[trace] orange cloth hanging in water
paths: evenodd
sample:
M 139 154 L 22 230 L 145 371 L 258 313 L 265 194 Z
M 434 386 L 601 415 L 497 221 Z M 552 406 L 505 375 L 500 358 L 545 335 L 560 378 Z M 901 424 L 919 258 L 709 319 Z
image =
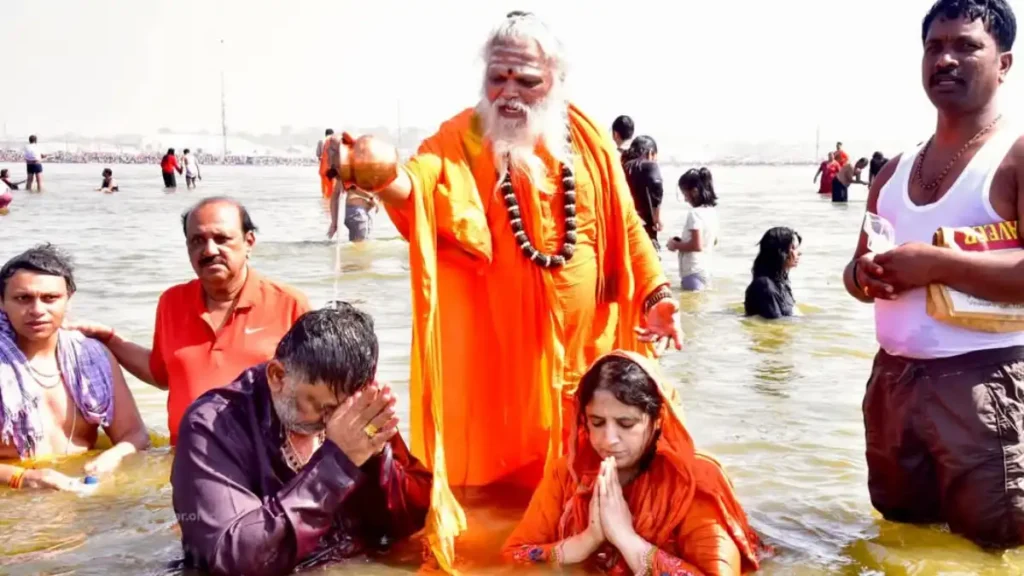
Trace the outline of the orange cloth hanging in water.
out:
M 324 139 L 322 145 L 321 154 L 319 160 L 319 166 L 318 171 L 321 182 L 321 190 L 323 198 L 332 198 L 334 187 L 334 180 L 327 177 L 327 173 L 330 167 L 330 155 L 328 151 L 328 147 L 334 137 L 333 135 Z
M 656 442 L 655 455 L 649 467 L 623 488 L 637 534 L 658 548 L 653 560 L 652 574 L 688 575 L 697 574 L 732 576 L 757 570 L 760 544 L 720 464 L 708 456 L 697 453 L 683 420 L 682 410 L 674 390 L 661 379 L 653 363 L 636 354 L 616 351 L 595 363 L 591 370 L 598 370 L 603 360 L 615 356 L 626 358 L 640 365 L 657 384 L 663 400 L 659 421 L 661 432 Z M 549 471 L 534 495 L 524 517 L 505 545 L 504 556 L 513 563 L 551 563 L 555 545 L 586 530 L 594 483 L 600 469 L 601 459 L 591 445 L 587 429 L 572 418 L 575 438 L 570 454 Z M 594 556 L 589 560 L 598 568 L 615 575 L 630 574 L 628 564 L 609 543 L 598 550 L 607 552 L 603 566 Z
M 545 270 L 526 259 L 514 238 L 506 208 L 497 190 L 498 176 L 491 150 L 481 135 L 479 119 L 471 108 L 443 124 L 405 167 L 414 186 L 407 204 L 386 207 L 398 230 L 409 240 L 413 314 L 413 341 L 410 382 L 411 442 L 414 454 L 434 468 L 436 500 L 427 524 L 432 546 L 444 569 L 451 569 L 452 538 L 465 527 L 465 520 L 447 485 L 478 486 L 504 480 L 532 487 L 564 451 L 563 403 L 569 401 L 576 382 L 593 359 L 617 347 L 650 353 L 650 347 L 636 340 L 644 298 L 668 282 L 636 211 L 614 145 L 593 122 L 572 106 L 569 115 L 577 196 L 577 244 L 574 256 L 562 269 Z M 539 251 L 553 255 L 560 250 L 564 233 L 564 209 L 560 178 L 536 185 L 517 171 L 511 176 L 526 232 Z M 540 147 L 536 152 L 552 176 L 559 176 L 558 163 Z

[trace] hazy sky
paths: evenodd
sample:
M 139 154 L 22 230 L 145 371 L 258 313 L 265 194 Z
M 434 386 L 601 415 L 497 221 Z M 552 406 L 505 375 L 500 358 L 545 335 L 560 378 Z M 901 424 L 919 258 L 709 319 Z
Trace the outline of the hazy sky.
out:
M 920 83 L 920 21 L 933 0 L 740 0 L 640 2 L 409 0 L 245 0 L 88 0 L 3 0 L 6 89 L 0 91 L 0 120 L 10 135 L 74 132 L 94 134 L 150 133 L 163 126 L 181 131 L 220 130 L 220 70 L 226 70 L 228 129 L 277 132 L 281 126 L 396 126 L 400 102 L 403 124 L 431 127 L 477 100 L 481 78 L 480 47 L 491 27 L 510 9 L 528 9 L 543 16 L 567 44 L 572 60 L 572 95 L 586 111 L 607 124 L 620 112 L 634 116 L 641 132 L 657 134 L 660 142 L 766 139 L 812 141 L 818 124 L 824 139 L 910 139 L 931 132 L 934 114 Z M 1024 101 L 1022 60 L 1004 91 L 1004 101 L 1011 110 Z M 1024 14 L 1024 0 L 1010 0 L 1018 14 Z

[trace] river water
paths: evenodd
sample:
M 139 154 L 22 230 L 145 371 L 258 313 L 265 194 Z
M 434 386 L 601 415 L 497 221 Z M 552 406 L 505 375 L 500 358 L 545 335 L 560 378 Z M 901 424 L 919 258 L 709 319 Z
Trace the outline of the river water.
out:
M 884 522 L 870 505 L 867 492 L 860 403 L 875 347 L 871 307 L 853 301 L 842 288 L 841 271 L 853 249 L 864 207 L 865 188 L 854 188 L 849 206 L 835 206 L 814 194 L 813 167 L 714 167 L 723 232 L 717 255 L 714 289 L 703 295 L 681 295 L 686 349 L 663 358 L 663 367 L 683 396 L 689 427 L 699 446 L 718 456 L 727 467 L 754 525 L 776 552 L 763 564 L 763 574 L 1024 574 L 1024 554 L 990 555 L 937 527 L 910 527 Z M 0 262 L 34 244 L 48 240 L 67 249 L 76 258 L 79 291 L 72 300 L 70 316 L 104 322 L 141 344 L 150 342 L 157 298 L 165 288 L 194 277 L 185 252 L 179 214 L 204 194 L 229 194 L 244 201 L 260 229 L 252 263 L 263 273 L 302 289 L 316 307 L 334 297 L 334 247 L 324 239 L 328 221 L 314 167 L 207 167 L 199 191 L 164 193 L 157 166 L 114 166 L 122 192 L 110 196 L 95 192 L 102 165 L 46 165 L 46 193 L 36 196 L 17 191 L 10 215 L 0 218 Z M 181 555 L 168 482 L 171 457 L 164 439 L 150 453 L 132 458 L 92 497 L 0 490 L 0 574 L 161 574 Z M 407 247 L 382 212 L 370 243 L 342 246 L 340 296 L 374 314 L 381 347 L 380 377 L 407 390 L 410 333 Z M 803 316 L 773 323 L 742 318 L 742 298 L 760 234 L 775 224 L 795 227 L 804 238 L 803 258 L 792 279 Z M 483 494 L 468 495 L 471 529 L 478 530 L 466 545 L 467 573 L 503 571 L 483 549 L 497 549 L 520 511 Z M 144 418 L 157 437 L 166 438 L 165 394 L 129 378 Z M 670 188 L 663 211 L 667 234 L 681 228 L 687 208 Z M 355 561 L 359 573 L 409 573 L 417 567 L 393 558 L 385 562 Z M 62 472 L 80 474 L 82 459 L 55 463 Z M 662 254 L 669 278 L 678 278 L 674 254 Z M 674 183 L 684 167 L 663 167 L 667 183 Z

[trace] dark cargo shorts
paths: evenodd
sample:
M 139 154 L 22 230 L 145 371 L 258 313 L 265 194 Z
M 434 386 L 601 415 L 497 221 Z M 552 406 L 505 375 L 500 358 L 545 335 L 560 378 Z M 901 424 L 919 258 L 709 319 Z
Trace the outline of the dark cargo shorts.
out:
M 872 504 L 889 521 L 915 523 L 948 523 L 951 530 L 986 548 L 1008 548 L 1024 543 L 1024 379 L 1024 346 L 974 352 L 950 358 L 923 360 L 902 358 L 878 351 L 863 403 L 869 488 Z

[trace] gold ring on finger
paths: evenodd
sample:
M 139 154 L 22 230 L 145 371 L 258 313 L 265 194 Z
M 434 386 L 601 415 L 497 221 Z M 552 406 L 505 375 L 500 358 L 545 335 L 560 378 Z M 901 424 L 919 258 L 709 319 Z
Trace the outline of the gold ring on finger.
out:
M 367 436 L 372 439 L 376 436 L 379 430 L 374 424 L 370 423 L 363 429 Z

